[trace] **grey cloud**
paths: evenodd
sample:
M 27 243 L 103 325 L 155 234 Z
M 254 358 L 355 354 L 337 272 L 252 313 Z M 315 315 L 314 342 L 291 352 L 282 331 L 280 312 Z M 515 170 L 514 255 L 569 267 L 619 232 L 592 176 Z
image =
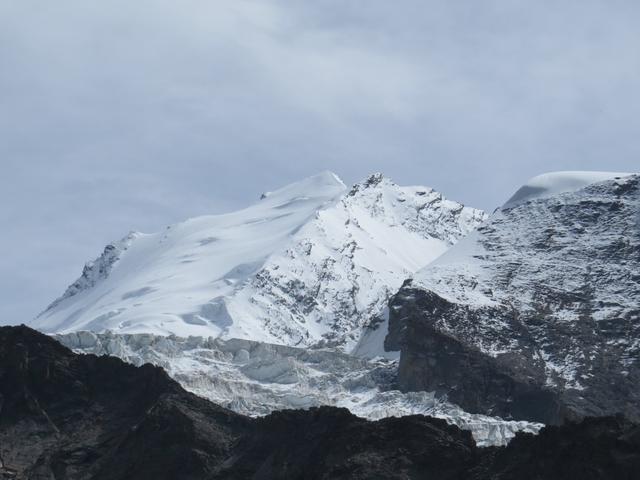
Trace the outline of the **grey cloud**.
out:
M 28 320 L 77 276 L 84 261 L 98 254 L 104 244 L 132 229 L 151 231 L 193 215 L 220 212 L 252 202 L 261 192 L 328 168 L 352 183 L 374 171 L 382 171 L 399 182 L 432 185 L 451 198 L 492 210 L 529 177 L 546 170 L 573 169 L 637 170 L 640 145 L 637 123 L 640 111 L 639 3 L 631 1 L 382 1 L 320 0 L 312 2 L 225 0 L 154 0 L 94 2 L 75 0 L 10 0 L 0 3 L 0 220 L 2 224 L 0 270 L 0 322 L 13 323 Z

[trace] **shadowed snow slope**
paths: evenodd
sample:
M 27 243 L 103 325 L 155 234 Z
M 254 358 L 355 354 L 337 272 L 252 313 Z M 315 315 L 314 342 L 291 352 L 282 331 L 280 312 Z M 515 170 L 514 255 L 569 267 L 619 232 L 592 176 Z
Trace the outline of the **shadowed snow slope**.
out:
M 429 263 L 485 219 L 485 213 L 445 199 L 438 193 L 426 187 L 400 187 L 377 173 L 348 190 L 336 175 L 326 172 L 264 195 L 258 203 L 235 213 L 191 219 L 154 234 L 133 233 L 106 248 L 101 257 L 86 265 L 81 277 L 30 325 L 43 331 L 63 333 L 81 330 L 168 335 L 237 338 L 295 346 L 308 346 L 319 342 L 352 352 L 360 342 L 367 354 L 383 353 L 381 335 L 370 335 L 376 344 L 361 338 L 363 327 L 382 314 L 387 301 L 405 279 Z

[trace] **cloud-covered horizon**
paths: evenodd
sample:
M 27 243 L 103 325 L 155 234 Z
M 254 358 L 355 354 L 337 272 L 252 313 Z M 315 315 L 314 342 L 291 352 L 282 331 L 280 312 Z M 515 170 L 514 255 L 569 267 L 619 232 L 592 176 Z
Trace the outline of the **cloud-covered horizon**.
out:
M 132 230 L 152 231 L 191 216 L 228 211 L 249 204 L 261 193 L 326 169 L 334 171 L 348 184 L 379 170 L 400 184 L 425 184 L 464 204 L 492 210 L 512 194 L 527 178 L 549 170 L 638 170 L 640 96 L 639 3 L 631 1 L 447 1 L 319 0 L 315 2 L 232 0 L 152 0 L 96 2 L 74 1 L 8 0 L 0 3 L 0 132 L 2 251 L 0 262 L 0 323 L 27 322 L 77 277 L 85 261 L 95 257 L 106 243 Z

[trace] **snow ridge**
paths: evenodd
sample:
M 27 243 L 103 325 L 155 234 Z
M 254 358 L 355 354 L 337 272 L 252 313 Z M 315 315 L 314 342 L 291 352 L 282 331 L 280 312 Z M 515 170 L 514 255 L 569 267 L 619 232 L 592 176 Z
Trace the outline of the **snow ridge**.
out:
M 63 301 L 83 291 L 93 287 L 102 280 L 106 279 L 115 265 L 119 260 L 121 256 L 128 248 L 135 239 L 141 234 L 137 232 L 131 232 L 126 236 L 118 241 L 108 244 L 101 255 L 94 260 L 86 263 L 83 269 L 81 276 L 72 284 L 67 289 L 62 296 L 52 302 L 39 316 L 54 308 Z

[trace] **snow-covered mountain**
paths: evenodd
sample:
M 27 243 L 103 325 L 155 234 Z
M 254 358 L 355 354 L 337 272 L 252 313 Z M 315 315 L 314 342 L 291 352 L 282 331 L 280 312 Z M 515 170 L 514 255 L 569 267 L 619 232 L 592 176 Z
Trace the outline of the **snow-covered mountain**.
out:
M 187 389 L 235 411 L 253 416 L 281 409 L 329 405 L 342 406 L 365 418 L 425 414 L 440 417 L 472 431 L 479 445 L 503 445 L 518 431 L 536 432 L 542 425 L 471 414 L 429 392 L 403 393 L 396 389 L 397 352 L 386 352 L 382 346 L 387 332 L 388 300 L 407 279 L 487 219 L 484 212 L 445 199 L 438 193 L 427 187 L 400 187 L 378 173 L 348 189 L 334 174 L 326 172 L 262 196 L 260 202 L 236 213 L 192 219 L 152 235 L 134 233 L 106 247 L 103 254 L 85 267 L 82 276 L 32 324 L 77 352 L 116 356 L 133 364 L 150 363 L 161 366 Z
M 577 416 L 624 413 L 634 418 L 640 417 L 640 229 L 640 175 L 612 173 L 562 172 L 537 176 L 515 193 L 487 222 L 407 282 L 391 302 L 387 348 L 402 348 L 398 379 L 402 389 L 437 391 L 470 411 L 553 423 Z
M 334 173 L 325 172 L 264 195 L 259 202 L 243 210 L 225 215 L 199 217 L 171 226 L 156 234 L 131 233 L 120 241 L 107 246 L 102 255 L 85 266 L 82 276 L 75 282 L 31 324 L 43 332 L 88 331 L 235 338 L 293 346 L 335 345 L 348 352 L 360 347 L 371 353 L 371 345 L 361 345 L 363 327 L 381 314 L 389 297 L 396 292 L 404 280 L 439 256 L 458 240 L 486 219 L 484 212 L 444 199 L 442 195 L 427 187 L 400 187 L 377 173 L 349 190 Z
M 518 430 L 537 432 L 543 423 L 555 423 L 582 415 L 621 412 L 637 417 L 640 400 L 639 339 L 640 331 L 640 208 L 638 175 L 565 171 L 534 178 L 515 193 L 488 221 L 485 212 L 462 206 L 425 187 L 400 187 L 377 173 L 349 189 L 333 174 L 327 172 L 263 195 L 258 203 L 236 213 L 191 219 L 153 235 L 134 233 L 106 247 L 101 257 L 86 265 L 81 277 L 31 324 L 78 352 L 117 356 L 133 364 L 152 363 L 161 366 L 187 389 L 238 412 L 254 416 L 281 409 L 329 405 L 341 406 L 370 419 L 419 413 L 437 416 L 472 431 L 479 445 L 505 444 Z

